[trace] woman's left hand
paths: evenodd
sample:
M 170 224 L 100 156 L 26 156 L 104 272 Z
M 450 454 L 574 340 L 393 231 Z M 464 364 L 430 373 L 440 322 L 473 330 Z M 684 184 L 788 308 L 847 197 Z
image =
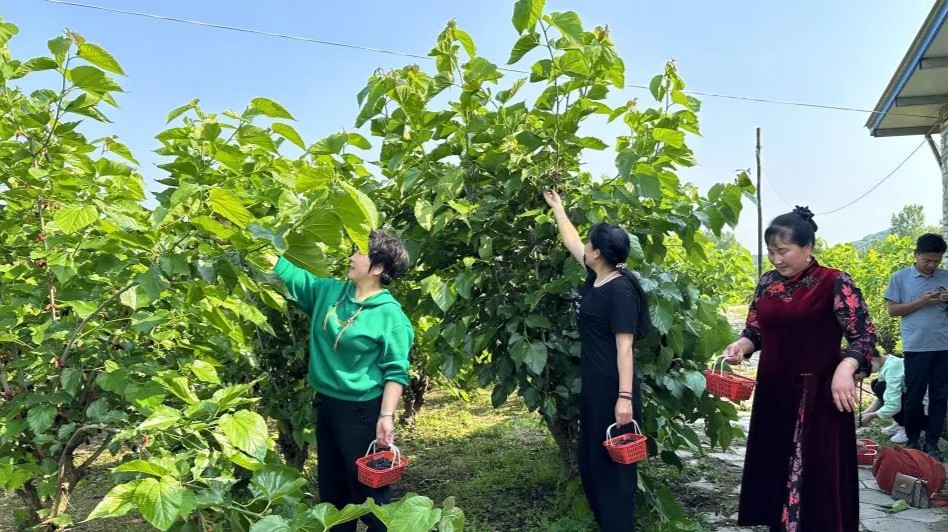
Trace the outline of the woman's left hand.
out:
M 389 415 L 384 417 L 380 417 L 377 423 L 377 443 L 379 444 L 388 446 L 394 444 L 394 427 L 393 418 Z
M 628 399 L 619 398 L 615 406 L 615 418 L 616 424 L 620 427 L 631 423 L 633 416 L 632 401 Z
M 852 412 L 855 408 L 855 401 L 856 387 L 853 375 L 857 368 L 848 357 L 839 363 L 833 377 L 831 387 L 833 401 L 840 412 Z

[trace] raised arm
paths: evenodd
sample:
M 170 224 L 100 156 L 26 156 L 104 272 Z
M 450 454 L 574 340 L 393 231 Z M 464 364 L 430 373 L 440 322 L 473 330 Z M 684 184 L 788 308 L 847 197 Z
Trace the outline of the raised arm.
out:
M 577 231 L 569 219 L 558 193 L 554 191 L 545 191 L 544 198 L 547 204 L 551 207 L 561 239 L 571 254 L 581 265 L 585 265 L 584 260 L 584 250 L 585 246 Z
M 274 266 L 274 271 L 284 282 L 290 294 L 300 309 L 307 313 L 312 313 L 318 291 L 332 280 L 317 277 L 305 270 L 296 266 L 284 257 L 270 259 Z

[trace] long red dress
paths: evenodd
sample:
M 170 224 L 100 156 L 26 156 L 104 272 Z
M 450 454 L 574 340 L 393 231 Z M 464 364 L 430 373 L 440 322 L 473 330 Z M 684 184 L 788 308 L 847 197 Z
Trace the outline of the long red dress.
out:
M 838 411 L 832 399 L 831 380 L 842 357 L 853 357 L 860 365 L 860 373 L 866 373 L 875 352 L 876 335 L 861 293 L 846 273 L 821 266 L 814 261 L 806 270 L 789 279 L 772 270 L 762 276 L 749 311 L 744 335 L 761 351 L 741 489 L 738 521 L 740 525 L 768 525 L 774 530 L 793 532 L 857 532 L 859 511 L 854 414 Z M 847 347 L 841 350 L 841 338 L 847 338 Z

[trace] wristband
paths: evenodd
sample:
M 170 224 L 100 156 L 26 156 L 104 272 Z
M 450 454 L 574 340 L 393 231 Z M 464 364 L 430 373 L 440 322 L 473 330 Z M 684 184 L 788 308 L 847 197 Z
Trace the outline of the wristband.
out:
M 379 419 L 386 417 L 390 417 L 394 418 L 394 412 L 380 412 L 379 417 Z

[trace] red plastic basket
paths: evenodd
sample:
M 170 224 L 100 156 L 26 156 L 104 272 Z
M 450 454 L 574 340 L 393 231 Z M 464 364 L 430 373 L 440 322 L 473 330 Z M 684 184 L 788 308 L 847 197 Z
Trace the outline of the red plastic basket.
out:
M 755 380 L 729 372 L 724 372 L 723 365 L 724 357 L 719 357 L 721 368 L 719 372 L 714 369 L 718 364 L 717 361 L 711 368 L 704 371 L 708 392 L 712 394 L 724 397 L 732 401 L 743 401 L 749 399 L 752 395 L 756 384 Z
M 647 446 L 647 437 L 642 435 L 637 423 L 633 418 L 634 433 L 620 435 L 615 437 L 611 437 L 611 430 L 618 425 L 613 424 L 608 427 L 606 431 L 606 438 L 603 444 L 611 458 L 615 462 L 622 464 L 631 464 L 639 462 L 648 457 Z
M 358 472 L 358 480 L 369 487 L 377 488 L 389 485 L 398 481 L 407 467 L 409 461 L 401 454 L 396 446 L 390 445 L 388 450 L 375 451 L 376 442 L 374 440 L 368 448 L 365 456 L 356 460 Z M 367 464 L 376 458 L 383 458 L 391 460 L 392 465 L 389 469 L 381 470 L 374 469 Z
M 877 455 L 879 445 L 874 441 L 870 439 L 861 439 L 860 441 L 865 445 L 866 449 L 861 452 L 857 452 L 857 465 L 873 465 Z

